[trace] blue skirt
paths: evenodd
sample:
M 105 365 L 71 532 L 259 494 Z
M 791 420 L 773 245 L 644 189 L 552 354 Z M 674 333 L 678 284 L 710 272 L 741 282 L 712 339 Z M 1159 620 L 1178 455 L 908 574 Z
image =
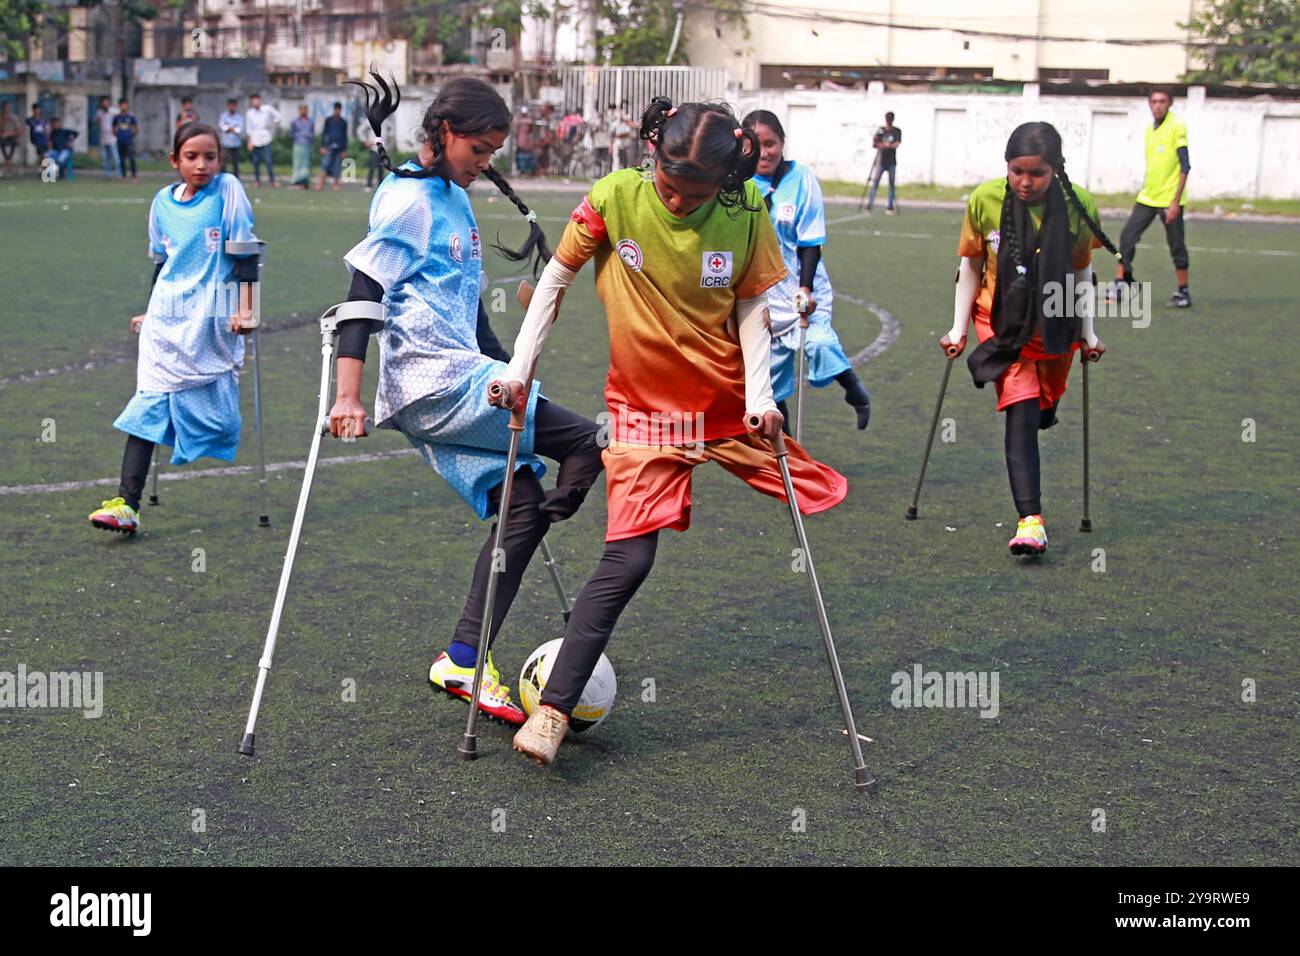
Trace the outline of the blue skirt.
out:
M 828 319 L 819 322 L 815 313 L 805 337 L 806 374 L 809 382 L 815 387 L 826 387 L 834 381 L 836 376 L 852 367 L 835 332 Z M 773 340 L 771 370 L 774 400 L 780 402 L 789 398 L 795 393 L 799 330 L 797 326 L 780 338 Z
M 492 514 L 488 495 L 490 490 L 503 481 L 510 435 L 508 411 L 487 404 L 486 389 L 491 380 L 504 377 L 505 362 L 484 363 L 444 395 L 422 398 L 401 409 L 383 424 L 403 433 L 424 459 L 483 520 Z M 546 473 L 546 465 L 533 454 L 536 404 L 540 395 L 540 384 L 534 379 L 527 404 L 525 429 L 521 436 L 516 468 L 530 467 L 539 479 Z
M 114 423 L 114 427 L 130 435 L 172 448 L 171 465 L 188 464 L 201 457 L 210 457 L 229 462 L 236 458 L 242 424 L 236 373 L 232 370 L 209 384 L 173 392 L 137 391 Z

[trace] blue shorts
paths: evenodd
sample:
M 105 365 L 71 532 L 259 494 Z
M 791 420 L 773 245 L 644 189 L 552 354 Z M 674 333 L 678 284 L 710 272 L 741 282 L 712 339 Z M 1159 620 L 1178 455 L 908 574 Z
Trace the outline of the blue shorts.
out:
M 136 437 L 173 448 L 171 464 L 182 465 L 207 456 L 231 462 L 236 456 L 242 424 L 236 373 L 232 371 L 208 384 L 174 392 L 137 391 L 114 423 L 114 427 Z
M 420 399 L 401 409 L 381 425 L 401 431 L 431 467 L 441 475 L 482 520 L 492 515 L 488 492 L 503 481 L 511 432 L 508 427 L 511 413 L 487 404 L 486 389 L 492 380 L 504 377 L 505 362 L 483 363 L 473 374 L 461 380 L 453 390 L 443 395 Z M 546 473 L 546 465 L 533 454 L 536 404 L 540 394 L 540 384 L 534 379 L 528 401 L 525 428 L 521 436 L 516 468 L 531 467 L 539 479 Z
M 834 381 L 836 376 L 852 367 L 828 318 L 818 321 L 819 313 L 814 313 L 807 330 L 804 348 L 808 381 L 815 387 L 826 387 Z M 774 400 L 780 402 L 792 396 L 795 391 L 799 329 L 797 324 L 794 329 L 772 342 L 771 376 Z

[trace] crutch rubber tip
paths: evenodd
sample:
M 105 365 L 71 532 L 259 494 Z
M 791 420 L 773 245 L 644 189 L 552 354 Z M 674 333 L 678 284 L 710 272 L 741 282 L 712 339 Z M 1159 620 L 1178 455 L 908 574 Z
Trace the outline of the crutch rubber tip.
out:
M 1079 532 L 1089 533 L 1092 529 L 1092 524 L 1090 518 L 1082 518 L 1080 523 Z
M 246 733 L 241 740 L 236 749 L 238 753 L 248 756 L 255 756 L 255 734 L 251 733 Z
M 916 520 L 918 516 L 917 508 L 913 506 L 909 506 L 905 514 L 905 520 Z
M 870 795 L 875 796 L 878 792 L 878 784 L 874 778 L 865 767 L 855 769 L 855 787 L 859 790 L 864 790 Z
M 477 756 L 476 745 L 476 737 L 465 734 L 461 743 L 458 745 L 457 752 L 461 759 L 467 761 L 475 760 Z
M 150 494 L 148 501 L 149 505 L 154 506 L 159 505 L 159 499 L 157 495 Z
M 258 523 L 259 527 L 268 528 L 270 527 L 269 516 L 265 515 L 260 515 Z

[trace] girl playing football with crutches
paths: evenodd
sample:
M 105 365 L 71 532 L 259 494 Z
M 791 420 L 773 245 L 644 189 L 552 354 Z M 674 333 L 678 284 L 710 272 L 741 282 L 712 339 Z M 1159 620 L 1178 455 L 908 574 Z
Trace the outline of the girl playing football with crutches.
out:
M 691 472 L 696 465 L 712 459 L 760 492 L 785 500 L 783 477 L 770 442 L 784 423 L 772 397 L 766 292 L 786 275 L 778 244 L 758 189 L 750 182 L 759 158 L 757 138 L 723 105 L 690 103 L 674 108 L 667 99 L 656 98 L 642 116 L 640 136 L 654 146 L 654 173 L 625 168 L 600 180 L 576 209 L 557 250 L 543 274 L 518 337 L 502 404 L 512 407 L 526 398 L 526 386 L 562 293 L 586 261 L 596 259 L 596 286 L 609 322 L 611 355 L 605 395 L 610 417 L 610 444 L 605 455 L 609 523 L 603 557 L 577 598 L 539 707 L 515 738 L 515 748 L 546 764 L 553 759 L 572 712 L 621 612 L 651 570 L 660 529 L 686 530 L 691 518 Z M 789 463 L 800 506 L 807 515 L 834 507 L 847 495 L 847 479 L 789 442 Z M 759 415 L 753 431 L 747 431 L 746 412 Z
M 785 135 L 779 119 L 767 110 L 756 110 L 744 117 L 743 126 L 754 131 L 761 146 L 755 181 L 771 216 L 789 275 L 768 292 L 772 326 L 772 381 L 774 397 L 786 421 L 786 432 L 790 433 L 790 417 L 785 402 L 797 389 L 796 374 L 801 312 L 808 314 L 804 352 L 808 364 L 806 376 L 809 383 L 820 388 L 836 382 L 844 389 L 846 402 L 855 409 L 858 429 L 866 429 L 871 413 L 870 396 L 855 373 L 831 324 L 832 289 L 821 253 L 826 240 L 825 215 L 820 186 L 810 167 L 783 158 Z
M 258 256 L 232 257 L 226 250 L 226 243 L 255 244 L 253 212 L 239 179 L 221 172 L 217 134 L 206 124 L 189 123 L 176 130 L 170 159 L 183 181 L 163 187 L 153 198 L 148 218 L 149 253 L 156 263 L 147 312 L 131 319 L 132 330 L 140 333 L 136 392 L 113 426 L 127 433 L 118 497 L 106 501 L 88 517 L 95 527 L 132 534 L 140 528 L 139 507 L 155 444 L 171 445 L 174 466 L 207 456 L 231 462 L 237 453 L 241 426 L 236 368 L 244 362 L 243 334 L 253 330 L 253 283 L 258 282 Z
M 1014 555 L 1039 555 L 1047 549 L 1047 538 L 1041 511 L 1038 431 L 1054 425 L 1075 350 L 1083 349 L 1082 361 L 1097 361 L 1105 350 L 1093 325 L 1092 250 L 1103 245 L 1114 254 L 1116 249 L 1099 225 L 1096 207 L 1090 194 L 1072 184 L 1066 174 L 1059 133 L 1048 123 L 1032 122 L 1016 127 L 1006 146 L 1007 176 L 982 183 L 971 193 L 961 234 L 953 326 L 940 343 L 950 361 L 965 349 L 968 322 L 973 315 L 980 344 L 967 359 L 977 388 L 993 381 L 998 397 L 997 410 L 1005 412 L 1005 454 L 1012 495 L 1019 513 L 1018 529 L 1008 545 Z
M 550 258 L 536 218 L 489 162 L 510 132 L 511 111 L 490 85 L 478 79 L 456 78 L 445 84 L 422 118 L 424 141 L 417 160 L 394 169 L 380 137 L 375 144 L 380 164 L 391 172 L 372 197 L 368 235 L 344 257 L 352 276 L 350 304 L 372 303 L 377 315 L 387 312 L 379 336 L 381 360 L 375 414 L 379 427 L 400 430 L 427 461 L 483 519 L 497 511 L 509 437 L 509 413 L 489 406 L 483 398 L 488 382 L 503 376 L 505 363 L 483 352 L 499 355 L 480 305 L 481 242 L 466 188 L 482 173 L 529 219 L 530 235 L 522 250 L 499 250 L 515 261 Z M 495 638 L 530 560 L 552 523 L 574 515 L 602 469 L 596 424 L 542 397 L 534 386 L 527 399 L 529 407 L 505 533 L 490 634 Z M 449 694 L 470 701 L 488 577 L 495 563 L 491 531 L 476 563 L 466 604 L 449 647 L 432 662 L 429 681 Z M 359 395 L 368 338 L 368 322 L 354 321 L 340 324 L 336 401 L 329 415 L 335 436 L 364 435 L 366 414 Z M 490 657 L 478 699 L 482 711 L 510 723 L 521 724 L 526 715 L 514 704 Z M 401 94 L 372 72 L 379 88 L 366 84 L 368 121 L 378 138 L 384 121 L 395 112 Z M 539 480 L 545 469 L 538 454 L 560 462 L 556 488 L 544 493 Z

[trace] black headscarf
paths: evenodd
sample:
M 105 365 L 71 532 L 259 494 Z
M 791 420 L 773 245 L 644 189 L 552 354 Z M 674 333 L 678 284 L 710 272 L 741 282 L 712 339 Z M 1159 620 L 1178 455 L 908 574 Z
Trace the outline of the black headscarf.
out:
M 1037 329 L 1041 329 L 1047 354 L 1066 354 L 1080 335 L 1081 321 L 1071 303 L 1065 303 L 1060 287 L 1049 297 L 1048 282 L 1064 284 L 1072 266 L 1069 220 L 1063 189 L 1054 177 L 1047 193 L 1044 214 L 1039 229 L 1034 228 L 1028 206 L 1015 195 L 1008 183 L 999 226 L 1000 244 L 991 317 L 993 336 L 978 346 L 968 357 L 968 365 L 977 388 L 996 379 L 1019 358 L 1021 350 Z M 1053 297 L 1055 306 L 1049 316 L 1044 304 Z

